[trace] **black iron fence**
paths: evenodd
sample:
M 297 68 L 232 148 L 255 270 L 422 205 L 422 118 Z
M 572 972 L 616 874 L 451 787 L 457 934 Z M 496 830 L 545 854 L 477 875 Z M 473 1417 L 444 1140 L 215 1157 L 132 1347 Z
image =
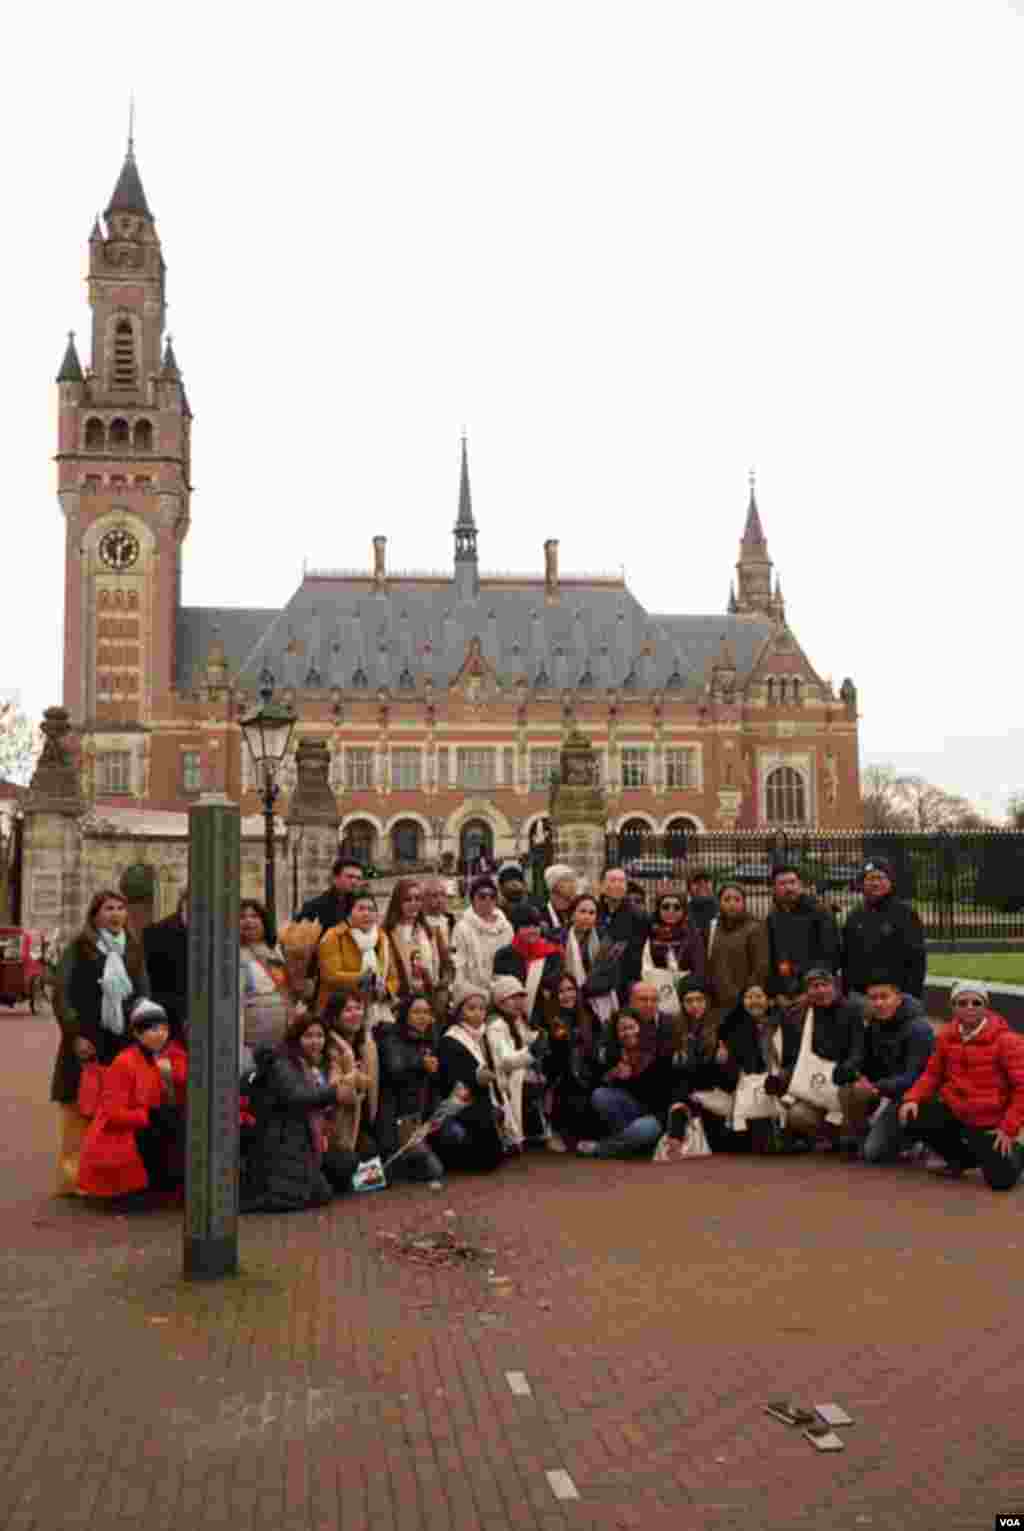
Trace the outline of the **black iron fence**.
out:
M 808 890 L 831 907 L 841 922 L 860 897 L 860 875 L 865 861 L 877 856 L 891 863 L 896 893 L 914 904 L 931 941 L 952 944 L 967 941 L 998 945 L 1024 941 L 1024 833 L 1012 831 L 976 831 L 923 834 L 865 831 L 823 833 L 750 831 L 656 835 L 629 830 L 607 836 L 607 859 L 644 887 L 649 905 L 662 886 L 682 884 L 698 870 L 707 870 L 716 888 L 727 879 L 744 887 L 752 914 L 763 915 L 771 903 L 771 867 L 781 863 L 796 866 Z

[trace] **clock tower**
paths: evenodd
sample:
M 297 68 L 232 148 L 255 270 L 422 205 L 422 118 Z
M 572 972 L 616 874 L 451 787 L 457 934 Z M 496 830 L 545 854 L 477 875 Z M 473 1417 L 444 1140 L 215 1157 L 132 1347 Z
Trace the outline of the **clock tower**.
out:
M 139 739 L 156 720 L 171 713 L 182 543 L 189 527 L 191 413 L 169 335 L 165 340 L 165 268 L 160 242 L 129 138 L 127 154 L 103 218 L 95 221 L 89 241 L 88 286 L 92 313 L 91 364 L 83 368 L 72 333 L 57 378 L 59 392 L 58 497 L 66 522 L 65 649 L 64 702 L 90 750 L 121 747 L 123 735 L 137 744 L 126 753 L 141 764 L 124 772 L 124 793 L 144 795 L 146 747 Z

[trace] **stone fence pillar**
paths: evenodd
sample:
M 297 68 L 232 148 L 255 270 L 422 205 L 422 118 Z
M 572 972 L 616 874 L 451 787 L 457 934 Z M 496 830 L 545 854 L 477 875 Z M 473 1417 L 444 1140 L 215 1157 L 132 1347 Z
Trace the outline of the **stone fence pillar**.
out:
M 284 902 L 290 906 L 294 890 L 298 896 L 298 908 L 311 897 L 323 891 L 330 885 L 332 864 L 338 852 L 340 818 L 334 793 L 330 784 L 330 752 L 326 740 L 303 736 L 299 741 L 296 753 L 297 785 L 289 803 L 288 820 L 289 840 L 288 897 Z
M 83 886 L 81 818 L 85 810 L 80 791 L 78 768 L 69 749 L 71 730 L 69 715 L 64 707 L 46 708 L 41 727 L 45 742 L 24 801 L 23 869 L 21 922 L 24 927 L 48 932 L 58 928 L 65 941 L 74 937 L 83 922 L 87 890 Z

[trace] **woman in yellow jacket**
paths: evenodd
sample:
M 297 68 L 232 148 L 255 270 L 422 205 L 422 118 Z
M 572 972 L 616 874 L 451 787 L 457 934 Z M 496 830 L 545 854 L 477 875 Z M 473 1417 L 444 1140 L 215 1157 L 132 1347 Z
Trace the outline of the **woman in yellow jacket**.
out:
M 361 993 L 366 997 L 369 1025 L 392 1019 L 387 1003 L 397 992 L 398 984 L 390 944 L 384 931 L 378 926 L 376 900 L 368 890 L 356 890 L 347 920 L 334 927 L 323 936 L 318 949 L 319 982 L 318 1009 L 322 1015 L 332 995 L 340 991 Z

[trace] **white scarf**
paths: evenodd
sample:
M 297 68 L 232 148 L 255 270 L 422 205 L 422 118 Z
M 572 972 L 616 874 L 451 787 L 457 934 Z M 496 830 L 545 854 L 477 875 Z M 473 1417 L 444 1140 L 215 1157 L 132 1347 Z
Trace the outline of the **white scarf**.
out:
M 574 928 L 570 928 L 566 944 L 566 968 L 575 979 L 581 993 L 587 978 L 578 937 Z M 617 997 L 613 991 L 608 994 L 590 999 L 587 1003 L 601 1024 L 607 1025 L 617 1012 L 618 1004 Z M 587 933 L 586 941 L 592 965 L 596 958 L 602 941 L 595 928 Z
M 377 977 L 381 977 L 381 969 L 376 950 L 379 938 L 379 931 L 376 925 L 371 926 L 368 930 L 362 931 L 350 925 L 349 929 L 354 942 L 361 954 L 361 975 L 370 974 Z
M 133 984 L 128 974 L 123 960 L 126 947 L 126 935 L 123 931 L 117 934 L 107 930 L 98 930 L 96 943 L 98 951 L 106 956 L 104 970 L 99 982 L 102 991 L 101 1024 L 104 1029 L 119 1037 L 125 1033 L 124 1002 L 133 991 Z

